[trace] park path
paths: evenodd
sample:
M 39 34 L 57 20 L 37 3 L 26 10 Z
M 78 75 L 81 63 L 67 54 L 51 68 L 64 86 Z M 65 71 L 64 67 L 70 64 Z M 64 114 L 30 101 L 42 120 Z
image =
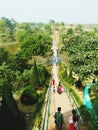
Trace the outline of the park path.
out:
M 50 107 L 50 113 L 48 125 L 48 130 L 56 130 L 54 120 L 54 115 L 57 110 L 58 107 L 61 107 L 61 111 L 64 117 L 64 120 L 65 124 L 63 124 L 63 126 L 62 130 L 69 130 L 69 118 L 72 114 L 72 112 L 71 114 L 73 107 L 69 98 L 65 90 L 64 90 L 62 94 L 58 94 L 57 90 L 54 94 L 52 91 L 52 86 L 51 86 Z M 55 81 L 55 86 L 57 89 L 58 84 L 62 81 L 59 81 L 58 74 L 58 67 L 60 67 L 55 64 L 57 64 L 56 59 L 58 58 L 57 49 L 58 51 L 59 35 L 57 32 L 54 32 L 53 39 L 53 43 L 52 47 L 53 55 L 55 59 L 55 61 L 53 63 L 51 75 L 52 75 L 52 79 L 56 80 Z M 74 90 L 80 95 L 82 101 L 83 97 L 83 93 L 78 90 L 73 86 Z M 86 130 L 86 128 L 83 124 L 79 124 L 79 129 L 82 130 Z M 62 86 L 62 83 L 61 84 Z
M 71 115 L 71 112 L 73 108 L 72 109 L 72 105 L 69 98 L 68 97 L 67 93 L 66 93 L 64 90 L 62 94 L 58 94 L 57 92 L 53 93 L 52 90 L 52 85 L 51 87 L 51 97 L 50 101 L 51 99 L 50 104 L 50 114 L 48 126 L 48 130 L 55 130 L 54 115 L 54 114 L 57 110 L 58 107 L 61 107 L 62 110 L 61 111 L 64 117 L 64 120 L 65 124 L 63 125 L 63 129 L 61 130 L 68 130 L 68 120 Z M 53 39 L 53 43 L 52 47 L 53 55 L 55 58 L 55 60 L 58 56 L 57 51 L 58 48 L 57 48 L 59 40 L 58 39 L 58 33 L 56 32 L 54 32 Z M 58 66 L 56 65 L 56 61 L 55 63 L 53 62 L 52 70 L 51 74 L 52 72 L 52 77 L 55 81 L 55 86 L 57 89 L 58 83 L 59 85 L 58 70 Z M 61 84 L 62 86 L 62 83 Z
M 65 124 L 63 125 L 63 129 L 61 130 L 68 130 L 68 120 L 71 115 L 71 113 L 72 109 L 73 109 L 70 101 L 68 97 L 66 92 L 64 90 L 62 94 L 58 94 L 57 92 L 53 93 L 52 90 L 52 85 L 51 87 L 51 96 L 50 111 L 50 115 L 49 119 L 48 130 L 55 130 L 54 115 L 54 114 L 57 110 L 58 107 L 61 107 L 62 110 L 60 111 L 63 113 Z M 52 75 L 55 80 L 55 86 L 56 88 L 59 82 L 58 76 L 58 72 L 56 64 L 53 64 L 52 71 Z

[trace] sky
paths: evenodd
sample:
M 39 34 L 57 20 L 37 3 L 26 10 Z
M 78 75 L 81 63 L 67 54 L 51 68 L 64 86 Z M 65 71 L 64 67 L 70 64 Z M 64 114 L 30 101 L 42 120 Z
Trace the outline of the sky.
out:
M 0 0 L 0 20 L 3 16 L 4 17 L 11 19 L 15 19 L 16 22 L 40 22 L 47 23 L 51 20 L 53 20 L 56 22 L 62 22 L 70 24 L 98 24 L 98 0 Z

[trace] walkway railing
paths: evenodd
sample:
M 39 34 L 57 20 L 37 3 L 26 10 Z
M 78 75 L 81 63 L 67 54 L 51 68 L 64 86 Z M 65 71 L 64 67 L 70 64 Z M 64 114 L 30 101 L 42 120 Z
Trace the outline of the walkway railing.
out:
M 80 123 L 83 123 L 82 117 L 81 116 L 77 105 L 74 99 L 70 93 L 71 92 L 67 89 L 66 85 L 64 88 L 71 102 L 71 104 L 72 104 L 74 109 L 76 110 L 78 115 L 79 115 L 79 119 Z
M 47 91 L 46 97 L 44 103 L 44 109 L 42 117 L 42 121 L 41 125 L 40 130 L 48 130 L 48 124 L 50 113 L 50 101 L 51 95 L 50 86 Z M 79 116 L 80 114 L 80 113 L 77 105 L 74 99 L 70 94 L 69 89 L 68 91 L 67 87 L 64 87 L 65 90 L 74 108 L 74 110 L 75 108 L 78 114 Z M 83 122 L 81 115 L 79 119 L 80 123 L 84 123 Z
M 40 130 L 48 130 L 48 123 L 50 112 L 50 95 L 51 97 L 50 90 L 50 85 L 47 91 L 46 97 L 44 103 L 44 109 L 42 117 L 42 121 L 41 125 Z

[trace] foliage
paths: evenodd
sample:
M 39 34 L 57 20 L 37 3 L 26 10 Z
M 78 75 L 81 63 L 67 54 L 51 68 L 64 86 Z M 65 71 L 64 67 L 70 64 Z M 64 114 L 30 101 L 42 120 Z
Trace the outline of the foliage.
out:
M 97 58 L 98 53 L 97 48 L 98 50 L 98 37 L 95 32 L 87 32 L 82 30 L 81 27 L 82 26 L 78 26 L 75 33 L 75 29 L 73 34 L 69 35 L 69 33 L 64 33 L 62 36 L 62 41 L 65 47 L 65 52 L 66 50 L 69 54 L 70 70 L 71 71 L 75 73 L 82 82 L 84 80 L 91 77 L 92 75 L 92 77 L 96 77 L 96 79 L 98 75 L 96 72 L 98 71 L 97 60 L 98 62 L 98 56 Z M 96 76 L 95 74 L 96 73 Z
M 34 128 L 39 128 L 40 127 L 41 119 L 42 121 L 42 116 L 41 111 L 45 97 L 45 93 L 46 94 L 49 83 L 49 81 L 48 79 L 46 83 L 45 81 L 44 87 L 41 91 L 41 93 L 39 95 L 40 99 L 39 97 L 38 102 L 36 107 L 36 111 L 34 117 L 35 117 L 33 123 Z
M 48 24 L 47 23 L 44 27 L 45 31 L 46 32 L 50 34 L 52 34 L 52 30 L 50 25 Z
M 34 126 L 32 130 L 39 130 L 40 125 L 42 120 L 41 113 L 36 113 L 34 121 Z
M 5 42 L 14 41 L 15 39 L 15 30 L 16 24 L 15 20 L 11 19 L 13 20 L 9 20 L 8 18 L 2 17 L 2 19 L 0 19 L 0 42 Z
M 74 32 L 72 28 L 69 28 L 67 31 L 67 35 L 71 35 L 75 33 Z
M 15 77 L 16 77 L 15 73 L 9 69 L 9 67 L 4 64 L 1 66 L 0 67 L 0 89 L 3 89 L 3 86 L 5 82 L 7 86 L 12 87 L 14 80 L 15 82 Z
M 37 23 L 16 23 L 16 21 L 12 19 L 10 21 L 8 18 L 2 17 L 0 20 L 0 42 L 5 42 L 6 45 L 6 42 L 10 42 L 15 41 L 18 43 L 19 43 L 21 50 L 22 53 L 24 53 L 25 58 L 31 58 L 33 54 L 34 55 L 40 55 L 45 56 L 46 54 L 46 52 L 48 52 L 51 46 L 52 39 L 50 35 L 51 35 L 52 31 L 51 26 L 49 24 Z
M 2 97 L 2 107 L 5 107 L 5 109 L 9 108 L 7 109 L 12 112 L 14 115 L 14 116 L 18 117 L 16 116 L 20 113 L 18 113 L 19 111 L 16 103 L 12 95 L 12 91 L 10 87 L 11 86 L 7 86 L 9 85 L 5 83 L 3 84 Z
M 0 48 L 0 64 L 1 66 L 3 62 L 6 62 L 9 56 L 9 55 L 8 51 L 4 50 L 6 49 Z
M 19 43 L 24 39 L 27 34 L 28 36 L 28 31 L 24 29 L 19 29 L 18 31 L 17 29 L 16 35 L 16 39 Z
M 38 99 L 39 95 L 38 97 L 37 91 L 33 88 L 35 87 L 29 86 L 27 86 L 25 90 L 23 92 L 20 99 L 21 99 L 21 102 L 26 105 L 29 105 L 37 103 Z
M 37 106 L 36 111 L 39 112 L 42 106 L 49 82 L 48 79 L 50 75 L 49 74 L 46 68 L 42 65 L 37 65 L 35 60 L 31 71 L 31 67 L 28 63 L 28 61 L 31 57 L 32 59 L 32 55 L 40 55 L 45 57 L 50 50 L 52 41 L 51 34 L 51 26 L 47 24 L 47 25 L 40 24 L 26 23 L 19 24 L 12 20 L 7 19 L 3 17 L 0 21 L 0 42 L 4 42 L 5 46 L 8 45 L 7 42 L 11 42 L 15 40 L 16 40 L 17 46 L 19 43 L 20 48 L 18 52 L 19 53 L 12 54 L 8 53 L 5 49 L 0 48 L 0 94 L 2 97 L 2 111 L 0 106 L 0 116 L 2 112 L 2 115 L 0 118 L 0 122 L 6 121 L 5 122 L 10 130 L 15 129 L 20 130 L 24 130 L 25 128 L 25 122 L 21 112 L 19 110 L 17 106 L 17 104 L 13 97 L 12 92 L 13 94 L 16 90 L 20 90 L 22 94 L 21 97 L 21 102 L 27 105 L 33 104 L 37 103 Z M 41 86 L 40 93 L 39 95 L 35 89 L 39 89 L 40 85 Z M 8 124 L 7 123 L 7 119 L 8 121 L 9 119 Z M 39 114 L 38 117 L 40 118 Z M 34 86 L 32 85 L 35 84 Z M 12 127 L 14 126 L 15 128 Z
M 15 100 L 14 99 L 12 95 L 12 90 L 10 85 L 12 84 L 10 82 L 8 85 L 8 79 L 7 81 L 8 76 L 10 78 L 11 81 L 11 78 L 9 76 L 9 75 L 12 76 L 11 73 L 7 74 L 9 73 L 4 73 L 4 75 L 2 77 L 3 83 L 2 84 L 2 103 L 0 111 L 0 120 L 1 124 L 0 128 L 3 130 L 8 129 L 13 130 L 13 129 L 17 130 L 21 130 L 21 129 L 25 130 L 25 121 L 23 117 L 21 112 L 19 110 Z M 7 70 L 6 70 L 7 72 L 9 71 Z M 6 79 L 3 79 L 5 77 Z
M 44 67 L 46 66 L 40 65 L 38 66 L 39 76 L 40 85 L 41 87 L 44 83 L 45 85 L 45 81 L 50 77 L 48 70 Z
M 17 39 L 19 43 L 21 50 L 22 53 L 24 53 L 25 57 L 31 58 L 32 55 L 40 55 L 45 56 L 46 54 L 46 52 L 48 52 L 51 46 L 52 39 L 51 38 L 49 32 L 49 30 L 47 29 L 48 31 L 44 32 L 46 31 L 40 31 L 38 30 L 37 32 L 33 32 L 33 34 L 31 30 L 27 30 L 23 29 L 22 30 L 18 30 L 17 33 Z
M 9 64 L 10 69 L 15 70 L 13 71 L 19 70 L 17 71 L 23 72 L 25 68 L 26 70 L 28 67 L 27 63 L 27 59 L 23 56 L 23 53 L 19 52 L 14 55 L 10 56 L 7 62 L 8 66 Z
M 29 85 L 30 85 L 30 74 L 31 74 L 30 70 L 25 69 L 23 73 L 21 73 L 18 71 L 15 72 L 16 76 L 16 78 L 13 84 L 13 92 L 18 91 L 16 90 L 20 90 L 24 88 Z
M 36 89 L 40 87 L 39 74 L 38 70 L 35 59 L 34 62 L 34 63 L 32 71 L 30 80 L 31 86 L 32 86 Z

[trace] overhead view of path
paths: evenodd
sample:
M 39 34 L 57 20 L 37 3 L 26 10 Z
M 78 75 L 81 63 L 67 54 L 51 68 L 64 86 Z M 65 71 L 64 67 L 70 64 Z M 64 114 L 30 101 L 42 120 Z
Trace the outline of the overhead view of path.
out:
M 65 124 L 63 125 L 63 129 L 61 130 L 68 130 L 68 120 L 71 114 L 72 108 L 72 107 L 71 103 L 65 91 L 64 90 L 62 94 L 58 94 L 57 90 L 54 94 L 51 89 L 51 98 L 50 111 L 50 115 L 49 119 L 48 130 L 55 130 L 54 115 L 54 114 L 57 110 L 58 107 L 61 107 L 62 110 L 61 111 L 64 117 L 64 120 Z M 56 88 L 59 82 L 59 80 L 57 75 L 58 71 L 57 73 L 57 67 L 54 63 L 52 70 L 53 77 L 55 81 L 55 86 Z
M 58 58 L 57 53 L 57 48 L 56 35 L 54 35 L 54 39 L 52 48 L 53 52 L 53 56 L 55 60 L 54 60 L 52 68 L 52 72 L 50 73 L 52 73 L 52 77 L 55 81 L 55 84 L 54 85 L 56 89 L 56 92 L 54 93 L 53 94 L 52 87 L 51 85 L 51 97 L 50 101 L 51 99 L 50 103 L 51 101 L 50 106 L 50 114 L 48 126 L 48 130 L 53 130 L 57 129 L 55 127 L 54 119 L 54 115 L 57 110 L 58 107 L 61 107 L 61 111 L 64 117 L 64 120 L 65 124 L 63 124 L 63 129 L 61 130 L 68 130 L 68 122 L 70 115 L 71 117 L 71 112 L 73 108 L 69 98 L 68 97 L 67 93 L 63 90 L 64 91 L 60 94 L 58 94 L 57 89 L 57 87 L 60 81 L 59 82 L 58 75 L 58 68 L 57 68 L 58 66 L 56 64 L 56 59 Z

